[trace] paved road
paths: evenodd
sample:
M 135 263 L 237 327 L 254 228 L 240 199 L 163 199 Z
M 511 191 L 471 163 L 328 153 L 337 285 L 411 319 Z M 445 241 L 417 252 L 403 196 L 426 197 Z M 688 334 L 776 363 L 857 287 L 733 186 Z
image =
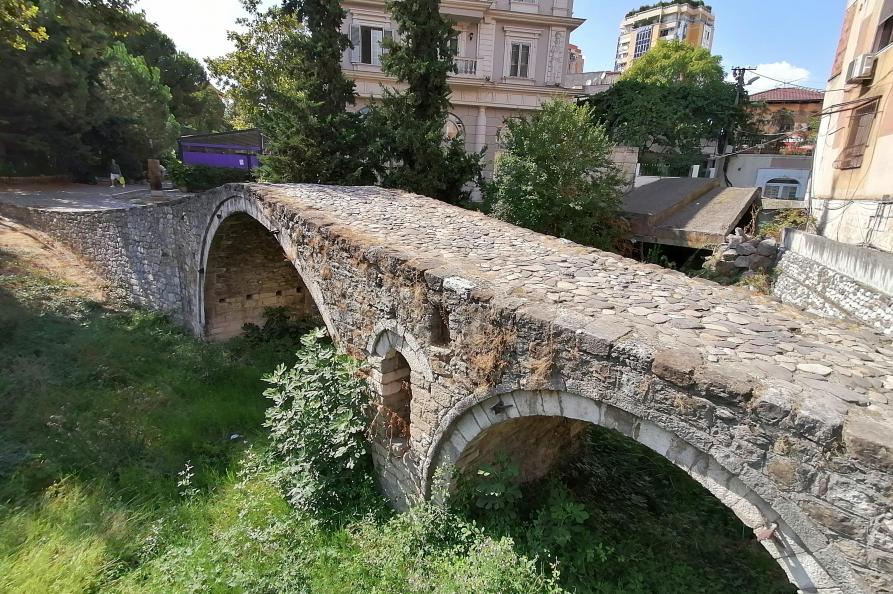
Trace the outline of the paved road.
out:
M 83 211 L 121 209 L 167 201 L 180 195 L 176 190 L 165 190 L 162 196 L 152 196 L 148 186 L 144 184 L 133 184 L 123 189 L 119 187 L 112 188 L 103 184 L 92 185 L 88 184 L 32 184 L 9 185 L 0 183 L 0 202 L 22 206 L 58 211 Z

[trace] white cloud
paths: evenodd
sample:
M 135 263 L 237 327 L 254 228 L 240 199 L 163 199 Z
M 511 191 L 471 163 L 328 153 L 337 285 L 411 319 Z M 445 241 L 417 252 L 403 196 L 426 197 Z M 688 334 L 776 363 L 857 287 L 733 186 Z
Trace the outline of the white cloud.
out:
M 792 85 L 808 86 L 812 73 L 807 69 L 793 65 L 786 61 L 756 65 L 756 72 L 747 72 L 746 81 L 757 76 L 761 76 L 758 80 L 747 87 L 748 92 L 752 94 L 784 86 Z

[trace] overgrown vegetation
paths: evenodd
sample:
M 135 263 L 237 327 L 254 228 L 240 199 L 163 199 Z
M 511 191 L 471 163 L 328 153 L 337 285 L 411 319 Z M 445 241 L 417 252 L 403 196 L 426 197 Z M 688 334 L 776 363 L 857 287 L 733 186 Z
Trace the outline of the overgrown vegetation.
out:
M 613 249 L 624 235 L 625 229 L 620 213 L 620 202 L 623 179 L 611 159 L 614 145 L 603 126 L 594 123 L 590 107 L 574 105 L 563 100 L 554 100 L 543 105 L 541 110 L 526 117 L 506 121 L 503 136 L 504 151 L 498 160 L 493 181 L 487 187 L 487 198 L 496 217 L 539 232 L 606 249 Z
M 730 511 L 680 470 L 644 446 L 608 429 L 590 428 L 578 449 L 570 453 L 562 466 L 540 480 L 517 488 L 518 466 L 505 456 L 482 466 L 465 482 L 459 502 L 486 534 L 510 536 L 521 554 L 539 559 L 569 592 L 607 594 L 748 592 L 766 594 L 794 592 L 781 569 Z
M 814 225 L 814 221 L 809 215 L 807 209 L 787 209 L 777 212 L 771 222 L 760 224 L 758 232 L 760 237 L 772 238 L 780 242 L 783 230 L 787 228 L 798 229 L 807 229 L 809 225 Z
M 250 170 L 233 168 L 213 167 L 198 165 L 186 165 L 178 160 L 172 160 L 168 170 L 170 178 L 178 188 L 191 192 L 205 191 L 227 183 L 245 182 L 254 180 L 254 173 Z
M 729 512 L 664 461 L 615 434 L 594 431 L 563 467 L 538 483 L 519 488 L 517 467 L 505 457 L 477 471 L 455 497 L 421 505 L 406 514 L 394 515 L 373 491 L 365 440 L 367 396 L 357 362 L 340 353 L 317 330 L 305 335 L 298 356 L 286 355 L 301 325 L 278 308 L 267 312 L 268 324 L 226 344 L 206 344 L 185 335 L 160 316 L 85 300 L 73 286 L 37 272 L 33 263 L 0 251 L 0 434 L 0 592 L 117 593 L 243 592 L 447 594 L 458 593 L 519 594 L 697 592 L 790 592 L 777 568 Z M 290 358 L 269 377 L 267 435 L 260 377 L 285 355 Z

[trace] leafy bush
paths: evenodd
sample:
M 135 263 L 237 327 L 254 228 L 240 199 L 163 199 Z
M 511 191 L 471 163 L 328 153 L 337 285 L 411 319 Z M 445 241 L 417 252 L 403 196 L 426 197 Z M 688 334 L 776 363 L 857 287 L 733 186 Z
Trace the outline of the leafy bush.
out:
M 603 126 L 594 123 L 591 108 L 555 100 L 543 105 L 542 109 L 525 118 L 507 120 L 503 131 L 505 150 L 498 160 L 494 180 L 486 187 L 487 198 L 493 205 L 493 214 L 502 220 L 540 232 L 569 239 L 585 245 L 611 249 L 624 233 L 620 212 L 622 177 L 611 159 L 614 146 Z
M 805 209 L 785 209 L 778 212 L 774 217 L 772 221 L 761 224 L 759 228 L 759 236 L 770 238 L 780 241 L 782 233 L 785 228 L 804 229 L 815 222 Z
M 186 165 L 179 161 L 174 161 L 168 172 L 170 177 L 179 188 L 192 192 L 203 191 L 211 189 L 227 183 L 234 183 L 252 181 L 254 177 L 253 171 L 233 168 L 222 168 L 194 165 Z
M 365 436 L 368 421 L 366 411 L 370 398 L 358 361 L 339 351 L 325 337 L 325 330 L 315 329 L 302 337 L 296 363 L 291 368 L 281 365 L 263 380 L 273 385 L 263 392 L 273 403 L 267 412 L 265 426 L 269 428 L 273 451 L 282 465 L 281 478 L 288 499 L 296 508 L 322 516 L 365 511 L 364 507 L 374 498 L 375 488 L 371 471 L 371 460 Z

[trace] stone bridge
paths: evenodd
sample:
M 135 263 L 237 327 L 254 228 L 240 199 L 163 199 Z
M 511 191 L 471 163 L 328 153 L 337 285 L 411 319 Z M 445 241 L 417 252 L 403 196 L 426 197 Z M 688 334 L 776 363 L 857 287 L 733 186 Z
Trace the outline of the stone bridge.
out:
M 469 467 L 503 449 L 517 458 L 527 479 L 541 475 L 588 423 L 614 429 L 652 448 L 688 473 L 766 539 L 762 543 L 803 592 L 889 592 L 893 586 L 893 416 L 888 398 L 893 390 L 893 345 L 876 332 L 803 315 L 763 298 L 508 225 L 479 214 L 414 195 L 383 189 L 253 185 L 231 185 L 162 205 L 97 212 L 54 212 L 0 205 L 0 212 L 48 233 L 74 250 L 137 304 L 164 311 L 197 334 L 216 339 L 238 334 L 243 323 L 260 321 L 264 307 L 284 305 L 318 317 L 344 349 L 369 361 L 373 388 L 381 398 L 384 421 L 374 447 L 382 487 L 398 505 L 429 493 L 438 467 Z

